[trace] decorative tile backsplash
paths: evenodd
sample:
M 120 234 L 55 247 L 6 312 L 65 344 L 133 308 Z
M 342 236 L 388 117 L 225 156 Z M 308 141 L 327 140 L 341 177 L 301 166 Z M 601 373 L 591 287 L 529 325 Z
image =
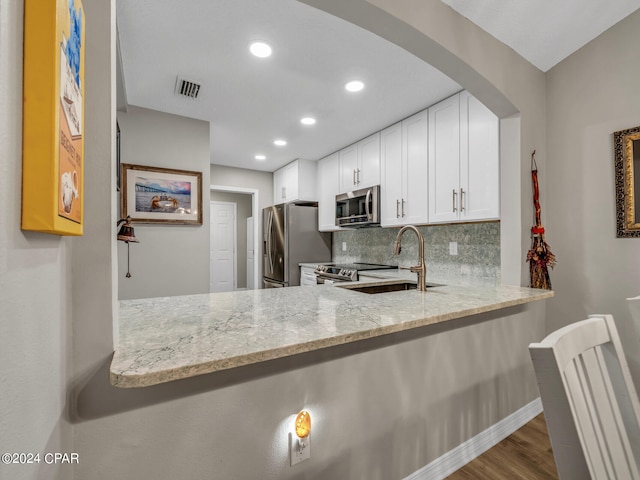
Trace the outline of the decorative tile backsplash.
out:
M 427 280 L 433 282 L 446 282 L 454 278 L 461 281 L 500 283 L 500 222 L 478 223 L 435 225 L 419 227 L 425 239 L 425 253 L 427 269 Z M 393 246 L 399 228 L 378 228 L 374 227 L 340 231 L 333 234 L 333 262 L 340 263 L 363 262 L 408 266 L 416 265 L 418 257 L 418 248 L 417 237 L 413 231 L 407 231 L 403 234 L 401 255 L 396 256 L 392 254 Z M 450 255 L 450 242 L 457 242 L 457 255 Z M 342 251 L 344 243 L 347 249 Z

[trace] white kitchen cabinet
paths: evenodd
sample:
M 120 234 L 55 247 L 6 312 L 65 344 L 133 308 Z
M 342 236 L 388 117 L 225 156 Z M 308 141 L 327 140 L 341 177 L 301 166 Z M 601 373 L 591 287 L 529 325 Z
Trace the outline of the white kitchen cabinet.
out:
M 477 99 L 465 91 L 460 94 L 461 120 L 461 188 L 466 187 L 465 192 L 460 199 L 460 205 L 465 207 L 460 212 L 460 219 L 466 221 L 477 220 L 498 219 L 500 206 L 499 137 L 499 118 Z
M 424 224 L 428 222 L 428 196 L 427 192 L 428 174 L 428 112 L 424 111 L 410 117 L 399 123 L 387 128 L 381 132 L 381 226 L 396 226 L 408 224 Z
M 339 152 L 340 162 L 340 193 L 343 193 L 380 184 L 380 132 L 378 132 L 344 149 Z
M 316 274 L 314 272 L 315 268 L 304 266 L 300 266 L 300 286 L 317 286 Z
M 462 92 L 429 108 L 429 180 L 428 184 L 429 204 L 429 223 L 436 223 L 494 219 L 499 217 L 499 183 L 498 118 L 476 99 L 467 92 Z
M 317 167 L 318 189 L 318 222 L 320 231 L 336 231 L 341 229 L 335 225 L 335 215 L 336 211 L 335 204 L 335 196 L 340 193 L 339 176 L 340 172 L 339 153 L 336 152 L 318 161 Z
M 400 122 L 385 129 L 381 133 L 381 161 L 380 165 L 381 177 L 380 199 L 381 203 L 381 227 L 402 225 L 400 208 L 403 196 L 403 192 L 402 185 L 403 181 L 402 168 L 402 126 Z
M 460 98 L 459 93 L 429 108 L 429 152 L 428 156 L 429 174 L 428 190 L 429 196 L 429 223 L 457 221 L 459 217 L 458 212 L 458 198 L 460 186 Z
M 285 203 L 295 201 L 318 201 L 317 195 L 316 180 L 317 169 L 316 162 L 309 160 L 298 159 L 275 171 L 273 175 L 274 193 L 274 204 Z

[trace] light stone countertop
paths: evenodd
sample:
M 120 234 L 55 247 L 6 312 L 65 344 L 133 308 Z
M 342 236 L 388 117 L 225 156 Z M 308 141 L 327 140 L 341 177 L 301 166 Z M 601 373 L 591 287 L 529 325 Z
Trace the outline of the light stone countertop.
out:
M 315 287 L 294 287 L 120 301 L 120 338 L 110 366 L 110 380 L 113 385 L 124 388 L 143 387 L 329 347 L 549 298 L 554 292 L 513 286 L 439 286 L 424 292 L 413 290 L 370 295 L 335 286 L 323 285 Z M 378 283 L 393 281 L 381 279 Z

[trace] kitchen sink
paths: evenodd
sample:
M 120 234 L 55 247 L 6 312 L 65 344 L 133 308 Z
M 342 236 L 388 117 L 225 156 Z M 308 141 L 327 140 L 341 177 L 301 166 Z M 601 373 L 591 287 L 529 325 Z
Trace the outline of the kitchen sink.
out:
M 398 281 L 379 284 L 381 283 L 370 285 L 365 285 L 357 284 L 353 285 L 343 284 L 339 287 L 355 291 L 369 294 L 373 294 L 393 292 L 411 290 L 415 290 L 417 287 L 417 283 L 408 281 Z M 437 286 L 436 284 L 426 284 L 427 288 Z

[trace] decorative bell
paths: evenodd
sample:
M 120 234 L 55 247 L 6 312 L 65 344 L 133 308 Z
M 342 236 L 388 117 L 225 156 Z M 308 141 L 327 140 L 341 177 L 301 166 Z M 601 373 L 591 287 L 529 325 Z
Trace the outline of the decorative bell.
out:
M 131 216 L 126 217 L 117 221 L 117 226 L 122 225 L 119 230 L 117 236 L 117 240 L 124 241 L 127 245 L 127 272 L 126 277 L 130 279 L 131 275 L 129 269 L 129 243 L 139 243 L 139 240 L 135 236 L 134 229 L 131 224 Z

